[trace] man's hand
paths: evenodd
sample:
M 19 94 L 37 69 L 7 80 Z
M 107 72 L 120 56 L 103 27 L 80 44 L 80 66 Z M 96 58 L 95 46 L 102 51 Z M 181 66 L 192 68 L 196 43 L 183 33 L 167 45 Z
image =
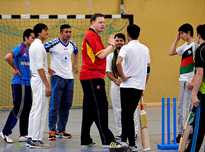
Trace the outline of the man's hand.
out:
M 20 77 L 21 74 L 19 70 L 15 68 L 14 70 L 13 68 L 13 75 L 19 75 Z
M 200 101 L 197 96 L 193 95 L 192 96 L 192 105 L 196 107 L 199 106 Z
M 188 81 L 187 88 L 190 90 L 194 89 L 193 88 L 193 83 L 189 82 Z
M 115 79 L 113 82 L 118 86 L 120 86 L 120 83 L 123 81 L 120 79 Z
M 180 32 L 178 32 L 176 36 L 176 41 L 177 43 L 180 39 Z
M 114 46 L 115 46 L 115 41 L 113 35 L 111 35 L 108 39 L 108 44 Z
M 48 72 L 50 76 L 51 76 L 55 74 L 55 71 L 50 68 L 48 68 Z

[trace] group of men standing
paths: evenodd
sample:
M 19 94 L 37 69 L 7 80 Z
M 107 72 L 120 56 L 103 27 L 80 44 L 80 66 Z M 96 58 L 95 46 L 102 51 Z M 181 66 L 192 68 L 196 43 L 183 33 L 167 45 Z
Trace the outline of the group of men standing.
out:
M 105 19 L 103 14 L 95 14 L 91 16 L 89 29 L 85 33 L 82 45 L 82 63 L 80 71 L 80 80 L 84 94 L 83 99 L 82 125 L 81 132 L 81 145 L 87 146 L 91 146 L 95 144 L 90 135 L 90 130 L 93 123 L 97 126 L 103 146 L 118 148 L 122 146 L 129 146 L 134 151 L 138 151 L 135 140 L 135 136 L 134 113 L 145 88 L 150 70 L 150 60 L 149 49 L 143 44 L 139 42 L 138 38 L 140 34 L 140 27 L 134 24 L 127 26 L 127 33 L 128 43 L 125 45 L 125 35 L 121 33 L 117 33 L 114 37 L 109 37 L 107 47 L 103 45 L 100 34 L 105 28 Z M 49 141 L 55 141 L 56 137 L 65 138 L 72 138 L 71 134 L 66 132 L 66 126 L 68 119 L 70 109 L 72 105 L 74 80 L 74 74 L 78 72 L 78 50 L 75 44 L 70 40 L 72 31 L 70 25 L 66 24 L 61 25 L 59 37 L 48 42 L 48 26 L 42 23 L 35 25 L 33 29 L 26 29 L 23 34 L 23 42 L 6 55 L 6 60 L 13 69 L 14 75 L 12 81 L 13 108 L 0 135 L 8 144 L 14 141 L 9 137 L 19 117 L 20 121 L 20 136 L 19 141 L 26 141 L 29 147 L 40 147 L 44 145 L 43 138 L 43 134 L 46 123 L 47 112 L 48 113 Z M 200 106 L 201 111 L 199 128 L 196 149 L 200 148 L 205 133 L 203 120 L 204 114 L 204 103 L 205 93 L 204 89 L 205 47 L 205 25 L 199 25 L 197 28 L 197 39 L 200 46 L 198 47 L 193 41 L 193 27 L 189 24 L 184 24 L 179 28 L 177 37 L 171 48 L 170 55 L 174 55 L 178 54 L 182 56 L 182 60 L 180 68 L 180 100 L 178 114 L 179 114 L 178 125 L 179 139 L 183 133 L 183 125 L 190 107 L 192 98 L 192 106 Z M 112 80 L 111 89 L 111 96 L 117 130 L 117 139 L 108 127 L 108 103 L 106 95 L 104 78 L 106 74 Z M 188 42 L 177 48 L 176 48 L 180 38 Z M 48 69 L 47 52 L 51 55 L 51 63 Z M 50 105 L 47 104 L 50 96 Z M 195 75 L 194 72 L 194 64 L 195 66 Z M 195 61 L 193 59 L 195 53 Z
M 83 99 L 82 125 L 81 132 L 81 145 L 88 146 L 95 144 L 90 135 L 91 124 L 95 123 L 99 131 L 103 147 L 104 146 L 119 148 L 129 140 L 129 145 L 133 151 L 138 151 L 135 142 L 135 133 L 133 116 L 138 103 L 145 87 L 150 60 L 149 53 L 149 49 L 138 41 L 140 30 L 139 26 L 135 25 L 128 25 L 127 30 L 129 44 L 122 46 L 117 45 L 117 41 L 122 38 L 125 44 L 125 35 L 121 33 L 116 34 L 114 39 L 112 36 L 108 40 L 108 46 L 105 47 L 99 34 L 105 30 L 105 19 L 103 14 L 95 14 L 91 16 L 89 29 L 87 30 L 83 39 L 82 48 L 82 65 L 80 71 L 80 79 L 84 94 Z M 71 36 L 71 26 L 67 24 L 61 25 L 59 37 L 48 42 L 45 41 L 48 39 L 48 28 L 46 24 L 40 23 L 35 25 L 33 29 L 26 29 L 23 35 L 23 42 L 19 45 L 11 52 L 7 54 L 6 59 L 13 69 L 14 73 L 12 84 L 12 88 L 13 102 L 14 106 L 0 135 L 8 144 L 14 141 L 9 137 L 16 123 L 18 118 L 20 118 L 20 136 L 19 141 L 26 141 L 29 147 L 40 147 L 44 145 L 43 138 L 44 128 L 46 124 L 47 110 L 49 109 L 48 123 L 49 129 L 49 135 L 48 140 L 55 141 L 56 137 L 71 138 L 71 134 L 65 132 L 67 122 L 70 108 L 72 104 L 74 79 L 73 73 L 78 73 L 78 50 L 75 44 L 70 40 Z M 104 78 L 106 74 L 106 57 L 115 51 L 112 60 L 111 68 L 113 72 L 109 78 L 120 88 L 120 100 L 118 106 L 121 110 L 115 114 L 120 116 L 121 130 L 119 134 L 122 143 L 117 142 L 113 134 L 108 127 L 108 103 L 106 95 Z M 51 55 L 51 63 L 48 69 L 47 52 Z M 48 108 L 48 97 L 50 97 L 50 103 Z
M 47 112 L 49 108 L 48 120 L 49 128 L 49 135 L 48 139 L 52 141 L 56 139 L 56 137 L 63 138 L 72 138 L 71 134 L 66 132 L 66 126 L 68 119 L 70 108 L 72 104 L 73 94 L 74 78 L 73 73 L 77 73 L 78 59 L 78 50 L 75 44 L 70 40 L 72 31 L 70 25 L 64 24 L 60 26 L 60 33 L 59 37 L 48 42 L 45 41 L 48 39 L 48 26 L 42 23 L 40 23 L 35 25 L 33 29 L 26 29 L 23 34 L 23 42 L 6 55 L 6 59 L 9 64 L 13 68 L 14 74 L 12 81 L 13 108 L 0 135 L 7 143 L 11 143 L 14 141 L 9 137 L 16 123 L 18 118 L 20 118 L 20 134 L 19 141 L 26 141 L 29 147 L 41 147 L 45 145 L 43 141 L 44 129 L 46 125 Z M 48 68 L 47 56 L 47 52 L 51 54 L 51 61 L 50 68 Z M 48 101 L 50 96 L 50 105 Z M 49 81 L 49 75 L 50 73 L 50 80 Z

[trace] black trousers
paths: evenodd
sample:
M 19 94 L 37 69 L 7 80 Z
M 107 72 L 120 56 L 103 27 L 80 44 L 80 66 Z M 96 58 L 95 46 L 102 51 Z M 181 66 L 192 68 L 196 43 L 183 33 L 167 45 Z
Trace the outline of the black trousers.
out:
M 140 90 L 132 88 L 120 88 L 121 104 L 121 110 L 122 108 L 121 114 L 122 132 L 122 133 L 121 137 L 123 142 L 126 142 L 128 138 L 129 144 L 131 146 L 135 146 L 135 134 L 134 117 L 134 113 L 137 107 L 137 106 L 142 94 L 142 90 Z
M 12 133 L 12 129 L 14 128 L 16 124 L 18 119 L 19 119 L 20 136 L 24 136 L 28 135 L 28 131 L 29 115 L 32 104 L 32 97 L 31 90 L 31 86 L 26 86 L 18 84 L 13 84 L 12 87 L 13 104 L 13 108 L 10 113 L 8 117 L 5 125 L 2 132 L 3 132 L 4 135 L 9 135 Z
M 91 137 L 90 134 L 90 129 L 94 121 L 98 129 L 101 139 L 103 145 L 109 145 L 112 141 L 116 141 L 111 131 L 109 130 L 108 125 L 108 103 L 105 90 L 105 83 L 103 79 L 93 79 L 91 80 L 81 80 L 81 84 L 83 89 L 84 94 L 83 101 L 83 109 L 82 118 L 81 137 L 81 145 L 87 145 L 93 142 Z
M 195 122 L 196 118 L 194 118 L 194 130 L 192 138 L 193 140 L 193 137 L 196 133 L 197 135 L 197 137 L 195 151 L 193 152 L 199 152 L 200 149 L 203 142 L 204 137 L 205 133 L 205 121 L 204 123 L 205 115 L 205 94 L 203 94 L 199 93 L 198 96 L 198 97 L 200 101 L 200 111 L 199 126 L 197 130 L 198 130 L 198 133 L 195 132 Z M 191 152 L 192 140 L 191 141 L 189 145 L 188 146 L 188 150 L 187 148 L 186 152 Z

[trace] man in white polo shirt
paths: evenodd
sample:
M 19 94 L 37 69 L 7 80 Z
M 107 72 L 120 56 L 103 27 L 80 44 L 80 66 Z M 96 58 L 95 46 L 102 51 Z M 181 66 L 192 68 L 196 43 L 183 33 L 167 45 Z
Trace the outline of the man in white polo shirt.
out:
M 49 129 L 49 141 L 55 141 L 57 137 L 62 138 L 66 138 L 68 139 L 72 137 L 71 134 L 66 132 L 66 126 L 68 119 L 69 115 L 69 111 L 72 105 L 73 96 L 74 80 L 73 72 L 77 74 L 78 60 L 78 50 L 75 44 L 70 40 L 72 32 L 71 27 L 69 24 L 64 24 L 60 26 L 60 33 L 59 38 L 56 38 L 44 44 L 47 52 L 50 52 L 51 56 L 51 63 L 50 67 L 51 71 L 51 84 L 52 92 L 50 100 L 49 111 L 49 117 L 48 121 Z
M 32 107 L 30 112 L 29 119 L 28 137 L 27 144 L 30 148 L 40 147 L 44 146 L 44 143 L 42 142 L 43 138 L 44 129 L 46 124 L 46 120 L 48 107 L 48 97 L 50 96 L 51 92 L 50 85 L 48 79 L 48 75 L 47 56 L 46 51 L 44 47 L 43 43 L 48 37 L 48 26 L 42 23 L 39 23 L 35 25 L 33 30 L 36 38 L 31 45 L 29 49 L 30 64 L 31 76 L 31 84 L 33 99 Z
M 132 25 L 128 25 L 127 30 L 129 44 L 123 46 L 120 51 L 118 57 L 117 62 L 117 66 L 118 72 L 121 78 L 122 82 L 120 85 L 121 106 L 122 110 L 121 115 L 122 130 L 121 141 L 125 142 L 129 141 L 129 145 L 133 152 L 138 151 L 137 147 L 135 144 L 135 132 L 133 116 L 144 89 L 145 89 L 146 79 L 148 78 L 147 75 L 149 72 L 150 57 L 149 53 L 149 49 L 144 45 L 138 41 L 139 33 L 140 33 L 140 29 L 141 28 L 134 24 Z

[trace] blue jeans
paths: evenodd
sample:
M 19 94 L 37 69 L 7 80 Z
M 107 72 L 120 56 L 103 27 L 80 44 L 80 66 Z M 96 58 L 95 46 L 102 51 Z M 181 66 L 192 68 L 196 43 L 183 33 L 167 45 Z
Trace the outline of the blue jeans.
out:
M 49 119 L 48 123 L 50 132 L 51 131 L 56 131 L 56 124 L 57 126 L 57 131 L 61 132 L 65 130 L 69 115 L 69 111 L 72 105 L 73 96 L 73 92 L 74 80 L 72 79 L 65 79 L 55 75 L 51 77 L 51 81 L 52 93 L 50 98 L 49 115 L 48 119 Z

